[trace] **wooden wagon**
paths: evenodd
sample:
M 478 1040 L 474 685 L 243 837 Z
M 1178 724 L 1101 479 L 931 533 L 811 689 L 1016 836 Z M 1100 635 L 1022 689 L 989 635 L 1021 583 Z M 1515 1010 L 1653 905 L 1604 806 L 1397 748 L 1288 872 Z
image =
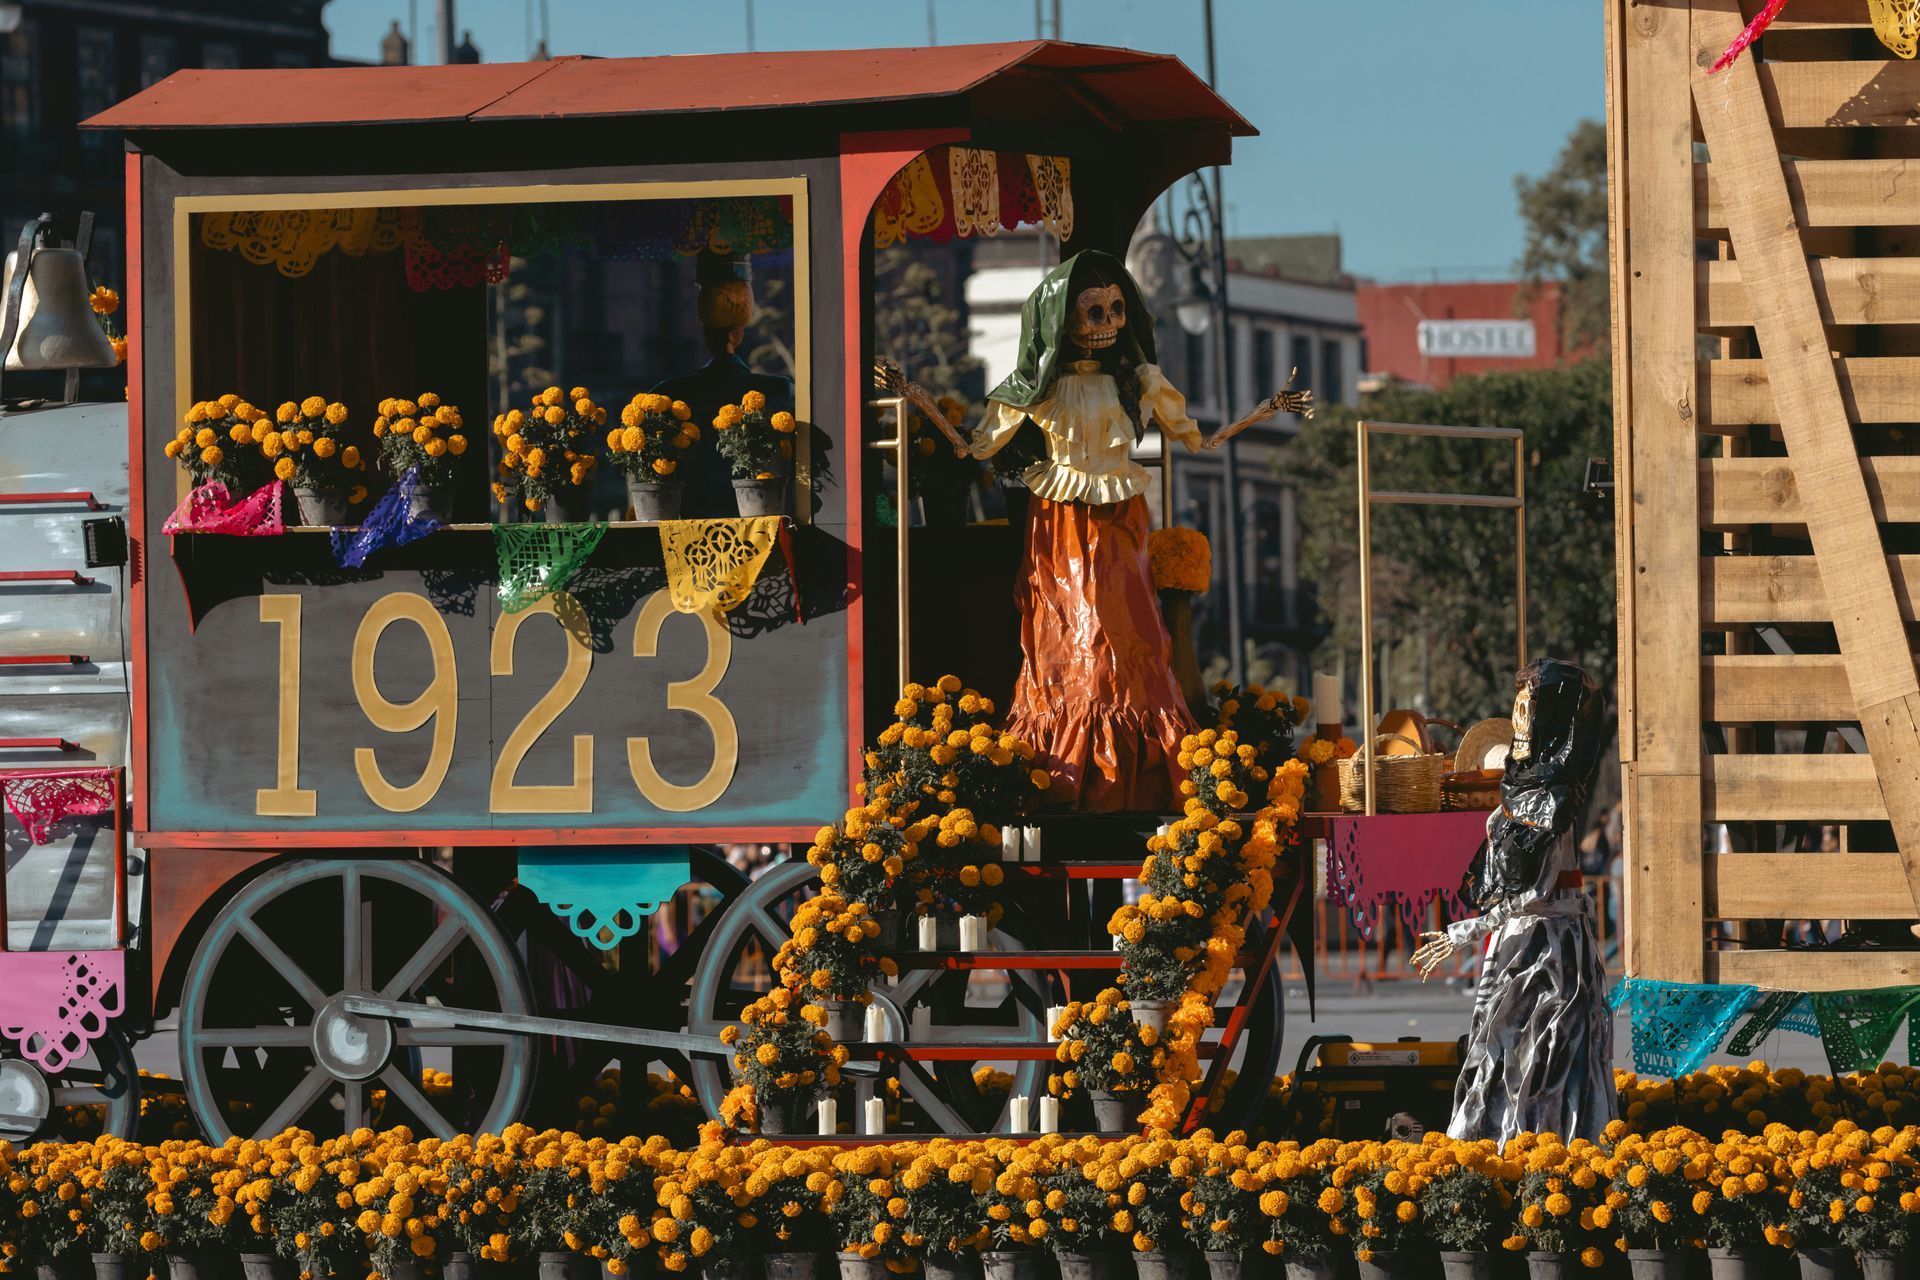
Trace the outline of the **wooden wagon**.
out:
M 1920 953 L 1900 950 L 1792 950 L 1781 946 L 1781 920 L 1909 921 L 1920 917 L 1920 694 L 1913 657 L 1915 521 L 1920 520 L 1920 240 L 1919 65 L 1894 55 L 1871 27 L 1868 0 L 1793 0 L 1754 49 L 1720 72 L 1710 68 L 1760 6 L 1743 0 L 1609 0 L 1607 11 L 1620 633 L 1620 702 L 1629 892 L 1628 973 L 1646 977 L 1824 991 L 1920 982 Z

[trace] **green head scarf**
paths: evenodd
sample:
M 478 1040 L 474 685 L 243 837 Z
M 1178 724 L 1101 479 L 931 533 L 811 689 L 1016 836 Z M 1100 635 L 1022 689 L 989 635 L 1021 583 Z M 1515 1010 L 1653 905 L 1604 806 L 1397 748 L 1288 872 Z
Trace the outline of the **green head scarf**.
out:
M 1099 283 L 1118 284 L 1125 304 L 1128 318 L 1114 349 L 1123 360 L 1138 364 L 1155 362 L 1153 319 L 1140 300 L 1138 288 L 1122 263 L 1110 253 L 1088 249 L 1058 264 L 1029 296 L 1022 307 L 1018 366 L 990 394 L 988 399 L 1023 409 L 1045 401 L 1064 358 L 1065 326 L 1072 312 L 1075 292 Z

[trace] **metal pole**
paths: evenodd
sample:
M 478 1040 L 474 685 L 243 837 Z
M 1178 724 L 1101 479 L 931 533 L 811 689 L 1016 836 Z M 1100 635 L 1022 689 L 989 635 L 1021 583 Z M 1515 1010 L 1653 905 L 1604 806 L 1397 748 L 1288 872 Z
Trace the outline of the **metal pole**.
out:
M 1516 436 L 1514 491 L 1517 502 L 1516 514 L 1517 600 L 1517 643 L 1519 666 L 1525 667 L 1528 661 L 1527 615 L 1526 534 L 1525 436 Z
M 453 62 L 456 43 L 454 32 L 455 20 L 455 0 L 437 0 L 438 40 L 441 64 L 445 65 Z
M 1359 530 L 1360 535 L 1359 580 L 1361 619 L 1361 688 L 1362 714 L 1360 744 L 1365 786 L 1365 812 L 1371 816 L 1375 811 L 1373 739 L 1374 711 L 1373 684 L 1373 634 L 1371 600 L 1369 436 L 1367 423 L 1362 419 L 1356 426 Z
M 754 0 L 745 0 L 746 52 L 755 52 L 755 27 Z
M 1225 561 L 1227 580 L 1227 624 L 1230 679 L 1236 684 L 1243 683 L 1245 670 L 1242 603 L 1241 506 L 1237 453 L 1237 438 L 1224 445 L 1223 478 L 1225 489 Z M 1231 420 L 1230 405 L 1232 394 L 1232 335 L 1228 297 L 1228 276 L 1224 228 L 1223 174 L 1220 165 L 1212 170 L 1211 233 L 1214 264 L 1214 326 L 1218 336 L 1215 364 L 1216 387 L 1215 396 L 1222 427 Z M 1213 0 L 1203 0 L 1207 82 L 1210 88 L 1218 88 Z

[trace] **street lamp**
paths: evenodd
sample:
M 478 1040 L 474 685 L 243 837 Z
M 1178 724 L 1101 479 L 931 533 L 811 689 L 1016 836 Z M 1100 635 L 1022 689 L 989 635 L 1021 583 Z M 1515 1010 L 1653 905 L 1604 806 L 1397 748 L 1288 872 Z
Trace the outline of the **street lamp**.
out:
M 1211 328 L 1215 306 L 1213 292 L 1208 286 L 1202 269 L 1198 261 L 1189 259 L 1180 291 L 1174 303 L 1176 316 L 1183 331 L 1196 336 L 1203 335 Z

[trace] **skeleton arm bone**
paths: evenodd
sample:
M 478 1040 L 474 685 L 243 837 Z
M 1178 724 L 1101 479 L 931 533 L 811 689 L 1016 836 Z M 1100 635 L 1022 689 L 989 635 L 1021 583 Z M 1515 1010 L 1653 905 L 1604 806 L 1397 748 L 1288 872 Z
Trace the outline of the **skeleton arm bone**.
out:
M 1311 389 L 1292 391 L 1284 388 L 1263 402 L 1241 419 L 1224 427 L 1205 441 L 1203 447 L 1207 449 L 1217 448 L 1248 428 L 1283 412 L 1295 413 L 1311 419 L 1313 409 Z M 1287 388 L 1298 372 L 1297 368 L 1290 371 Z
M 886 359 L 875 362 L 875 382 L 878 387 L 903 398 L 938 428 L 950 443 L 956 457 L 967 457 L 972 452 L 968 443 L 946 419 L 934 400 L 919 383 L 907 381 L 898 367 Z

